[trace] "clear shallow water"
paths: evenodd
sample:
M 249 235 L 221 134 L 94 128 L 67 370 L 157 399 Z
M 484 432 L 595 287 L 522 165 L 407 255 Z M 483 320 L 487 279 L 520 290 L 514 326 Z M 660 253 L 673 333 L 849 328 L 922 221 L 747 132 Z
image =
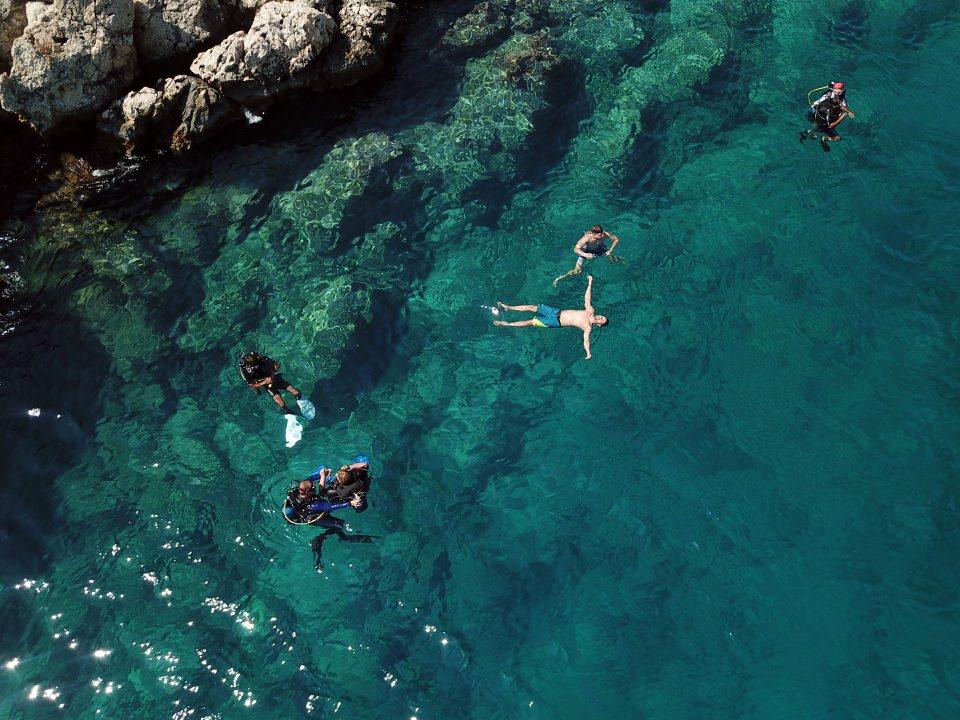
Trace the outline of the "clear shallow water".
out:
M 955 7 L 948 3 L 747 4 L 566 2 L 540 17 L 560 66 L 516 89 L 504 79 L 504 56 L 535 46 L 518 11 L 511 27 L 468 51 L 430 49 L 463 6 L 415 16 L 394 71 L 356 111 L 322 132 L 294 122 L 271 141 L 219 151 L 200 183 L 163 201 L 82 214 L 49 213 L 14 227 L 2 364 L 4 558 L 0 567 L 0 709 L 9 717 L 664 717 L 956 717 L 960 703 L 957 339 L 959 84 L 951 64 L 960 48 Z M 582 300 L 582 278 L 551 289 L 580 231 L 598 221 L 623 237 L 621 265 L 594 262 L 595 303 L 612 324 L 594 334 L 594 359 L 584 363 L 577 333 L 493 329 L 482 306 L 501 300 L 574 306 Z M 371 453 L 377 481 L 369 512 L 347 516 L 352 535 L 323 539 L 321 574 L 310 543 L 318 531 L 286 526 L 277 512 L 287 485 L 320 464 L 344 462 L 357 452 Z M 299 445 L 285 449 L 281 417 L 237 383 L 235 356 L 254 345 L 283 360 L 285 375 L 309 393 L 319 410 Z M 846 79 L 857 115 L 830 156 L 797 142 L 805 91 L 833 77 Z

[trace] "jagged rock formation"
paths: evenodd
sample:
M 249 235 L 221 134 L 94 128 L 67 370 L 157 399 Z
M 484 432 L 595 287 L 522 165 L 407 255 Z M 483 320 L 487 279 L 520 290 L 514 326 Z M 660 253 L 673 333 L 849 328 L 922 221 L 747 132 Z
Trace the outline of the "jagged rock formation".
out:
M 25 28 L 23 35 L 13 42 L 11 71 L 0 76 L 0 103 L 4 110 L 16 114 L 42 133 L 58 130 L 65 121 L 89 120 L 107 103 L 128 88 L 139 68 L 133 44 L 133 0 L 56 0 L 52 5 L 44 7 Z
M 27 23 L 27 16 L 26 7 L 23 3 L 10 0 L 0 0 L 0 72 L 4 72 L 10 69 L 11 56 L 10 52 L 13 41 L 19 37 Z
M 280 97 L 305 88 L 318 91 L 349 86 L 379 71 L 399 23 L 399 3 L 388 0 L 53 0 L 52 4 L 0 0 L 0 72 L 0 106 L 0 119 L 19 118 L 44 135 L 95 119 L 101 139 L 129 155 L 153 149 L 188 150 L 227 122 L 242 116 L 241 107 L 263 110 Z M 181 71 L 176 75 L 135 91 L 134 81 L 145 74 Z
M 206 46 L 226 36 L 232 28 L 233 19 L 237 9 L 237 0 L 135 0 L 134 42 L 139 60 L 144 66 L 185 62 Z
M 184 74 L 158 83 L 156 87 L 147 87 L 129 94 L 104 112 L 97 125 L 103 134 L 115 138 L 124 153 L 131 154 L 136 150 L 170 148 L 175 154 L 187 151 L 238 115 L 237 108 L 226 101 L 222 94 L 200 79 Z
M 191 71 L 229 97 L 247 106 L 259 107 L 295 88 L 305 87 L 311 78 L 311 70 L 332 42 L 337 25 L 329 15 L 314 8 L 308 3 L 296 0 L 292 2 L 267 2 L 257 13 L 249 30 L 232 34 L 215 47 L 200 54 L 191 65 Z
M 387 48 L 394 35 L 399 19 L 399 7 L 388 0 L 344 0 L 339 9 L 339 36 L 329 53 L 324 71 L 314 82 L 315 89 L 346 87 L 369 77 L 381 69 Z

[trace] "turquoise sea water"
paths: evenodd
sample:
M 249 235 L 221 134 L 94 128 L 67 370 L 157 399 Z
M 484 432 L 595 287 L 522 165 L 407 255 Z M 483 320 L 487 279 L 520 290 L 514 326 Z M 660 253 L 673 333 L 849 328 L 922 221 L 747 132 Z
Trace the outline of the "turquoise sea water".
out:
M 650 2 L 506 2 L 477 29 L 458 19 L 470 4 L 451 2 L 415 11 L 392 69 L 350 110 L 318 103 L 268 119 L 258 140 L 217 149 L 199 178 L 151 200 L 134 194 L 107 207 L 50 211 L 8 222 L 0 377 L 3 457 L 0 613 L 0 716 L 14 718 L 956 718 L 960 712 L 960 486 L 958 351 L 960 92 L 960 18 L 952 2 Z M 612 321 L 594 333 L 594 359 L 585 362 L 577 331 L 493 329 L 487 307 L 498 301 L 580 306 L 584 276 L 551 289 L 550 280 L 572 266 L 574 240 L 596 221 L 620 235 L 623 263 L 590 262 L 596 307 Z M 319 465 L 347 462 L 358 452 L 371 454 L 376 481 L 367 513 L 347 515 L 343 536 L 285 525 L 278 510 L 287 486 Z M 253 346 L 283 361 L 284 375 L 311 396 L 319 413 L 295 448 L 286 448 L 280 414 L 238 383 L 235 356 Z M 843 78 L 855 112 L 830 155 L 798 140 L 807 89 Z

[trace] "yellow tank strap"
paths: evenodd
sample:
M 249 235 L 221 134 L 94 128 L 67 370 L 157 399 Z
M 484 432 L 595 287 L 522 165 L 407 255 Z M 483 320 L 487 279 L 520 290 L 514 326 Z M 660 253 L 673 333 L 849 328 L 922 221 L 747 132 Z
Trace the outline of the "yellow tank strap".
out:
M 808 101 L 808 105 L 812 105 L 812 99 L 811 97 L 813 93 L 828 89 L 830 86 L 822 86 L 824 87 L 815 88 L 808 91 L 807 96 Z

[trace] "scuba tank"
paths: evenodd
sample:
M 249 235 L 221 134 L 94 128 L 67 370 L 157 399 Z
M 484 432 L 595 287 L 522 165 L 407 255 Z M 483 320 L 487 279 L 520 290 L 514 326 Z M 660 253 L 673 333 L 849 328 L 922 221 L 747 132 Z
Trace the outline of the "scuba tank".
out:
M 806 93 L 809 105 L 807 112 L 807 118 L 810 123 L 829 124 L 836 120 L 842 112 L 842 108 L 846 98 L 844 82 L 831 81 L 825 86 L 812 89 Z M 816 100 L 812 100 L 812 94 L 823 90 L 830 91 Z M 835 97 L 831 94 L 838 87 L 841 93 Z

